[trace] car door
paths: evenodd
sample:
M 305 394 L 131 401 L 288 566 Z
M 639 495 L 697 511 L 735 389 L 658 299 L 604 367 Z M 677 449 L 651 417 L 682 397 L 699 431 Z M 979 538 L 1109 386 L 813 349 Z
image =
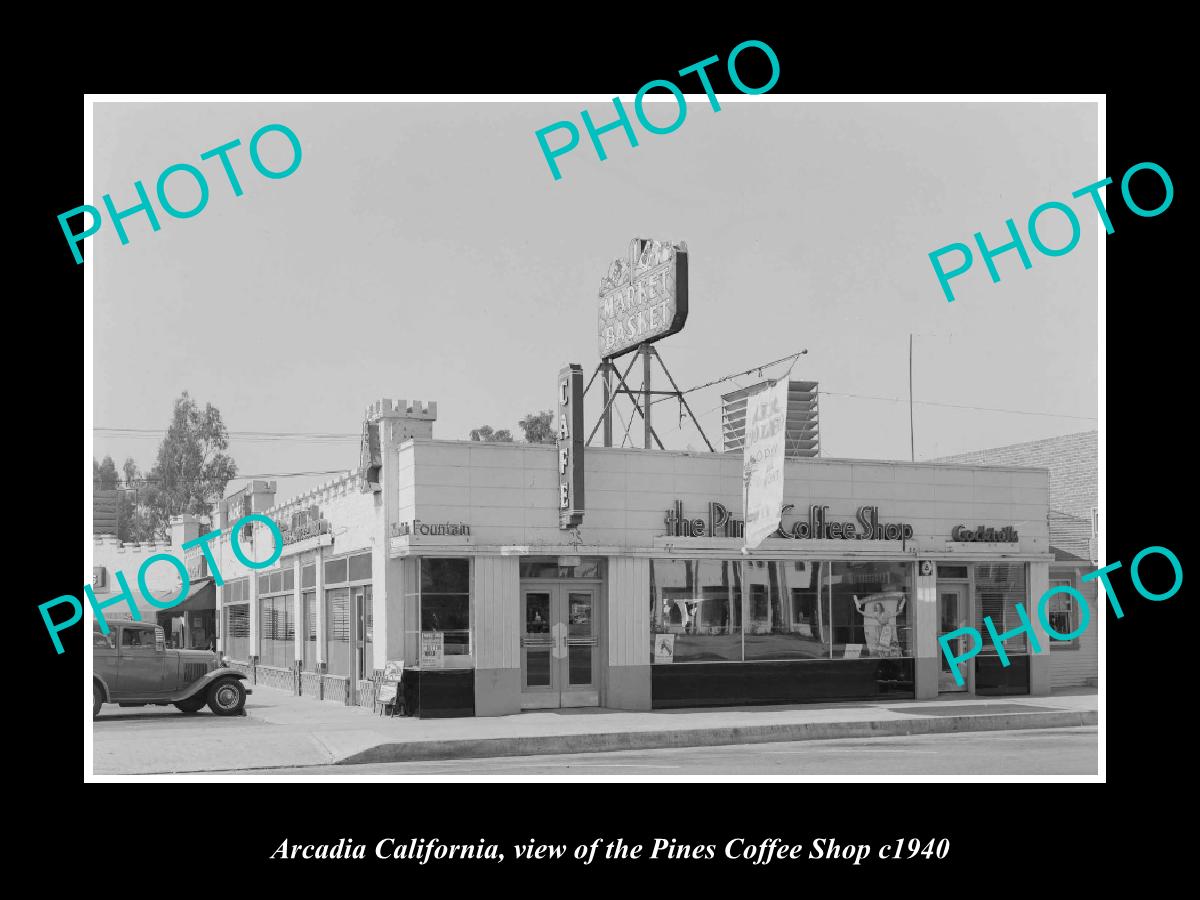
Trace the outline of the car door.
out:
M 164 693 L 163 681 L 166 652 L 161 630 L 153 626 L 125 625 L 120 628 L 119 658 L 117 674 L 116 699 L 154 697 Z

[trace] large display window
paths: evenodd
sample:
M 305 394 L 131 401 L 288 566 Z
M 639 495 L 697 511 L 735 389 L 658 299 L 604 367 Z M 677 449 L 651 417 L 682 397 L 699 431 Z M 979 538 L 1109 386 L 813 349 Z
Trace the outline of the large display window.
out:
M 249 585 L 248 577 L 225 581 L 222 602 L 224 623 L 223 642 L 223 653 L 232 659 L 244 662 L 249 661 L 250 647 Z
M 742 660 L 742 607 L 739 563 L 719 560 L 652 560 L 650 584 L 654 632 L 671 636 L 670 658 L 681 662 L 738 661 Z M 658 655 L 662 656 L 662 641 Z
M 861 562 L 655 559 L 650 562 L 651 662 L 655 664 L 684 664 L 694 662 L 757 662 L 820 659 L 908 658 L 914 656 L 911 620 L 912 564 L 904 562 Z
M 259 643 L 259 662 L 263 665 L 290 669 L 294 659 L 295 618 L 294 613 L 294 569 L 290 560 L 281 567 L 257 576 L 260 614 Z
M 435 558 L 423 557 L 420 561 L 420 627 L 422 632 L 440 632 L 443 636 L 443 653 L 445 657 L 469 657 L 472 651 L 470 621 L 470 560 L 462 558 Z
M 367 673 L 365 660 L 371 660 L 373 635 L 372 606 L 372 553 L 367 552 L 325 561 L 324 566 L 326 619 L 326 660 L 328 674 L 346 676 L 350 674 L 351 641 L 361 643 L 357 676 L 362 679 Z M 356 609 L 358 618 L 357 623 L 351 623 Z
M 1016 604 L 1021 603 L 1028 619 L 1033 620 L 1027 590 L 1026 563 L 977 563 L 974 567 L 975 611 L 977 620 L 975 626 L 984 638 L 980 655 L 997 656 L 997 650 L 983 621 L 989 616 L 998 635 L 1014 629 L 1021 628 L 1023 624 L 1016 610 Z M 1022 632 L 1003 641 L 1004 652 L 1010 656 L 1027 654 L 1029 650 L 1026 632 Z

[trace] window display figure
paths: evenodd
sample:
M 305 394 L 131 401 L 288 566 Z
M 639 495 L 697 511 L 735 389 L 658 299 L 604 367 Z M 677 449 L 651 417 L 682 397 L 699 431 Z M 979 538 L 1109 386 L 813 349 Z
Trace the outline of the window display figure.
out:
M 902 649 L 899 644 L 896 620 L 903 611 L 906 603 L 906 593 L 893 591 L 867 595 L 860 600 L 856 594 L 852 597 L 857 610 L 863 617 L 863 623 L 866 645 L 869 655 L 876 657 L 902 657 Z

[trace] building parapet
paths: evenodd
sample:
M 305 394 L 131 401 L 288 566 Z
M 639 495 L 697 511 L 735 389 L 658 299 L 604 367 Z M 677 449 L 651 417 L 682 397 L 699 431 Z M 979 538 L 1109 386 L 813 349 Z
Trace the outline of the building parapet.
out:
M 279 518 L 284 514 L 294 509 L 301 509 L 311 505 L 329 501 L 334 498 L 358 491 L 362 485 L 362 479 L 359 473 L 351 470 L 340 475 L 284 502 L 276 505 L 267 510 L 266 514 L 273 518 Z
M 437 405 L 435 401 L 425 401 L 400 399 L 396 401 L 386 398 L 374 402 L 366 408 L 365 419 L 370 420 L 386 416 L 403 416 L 407 418 L 437 420 Z
M 95 535 L 93 541 L 94 545 L 114 548 L 120 553 L 144 553 L 169 552 L 173 545 L 168 541 L 134 542 L 121 542 L 115 535 Z

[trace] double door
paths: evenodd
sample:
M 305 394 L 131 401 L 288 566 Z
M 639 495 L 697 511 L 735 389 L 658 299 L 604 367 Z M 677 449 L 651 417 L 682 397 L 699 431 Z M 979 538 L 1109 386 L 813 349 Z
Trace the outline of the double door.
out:
M 600 635 L 598 623 L 599 586 L 567 584 L 539 584 L 523 583 L 521 587 L 521 667 L 523 708 L 544 708 L 599 705 Z

